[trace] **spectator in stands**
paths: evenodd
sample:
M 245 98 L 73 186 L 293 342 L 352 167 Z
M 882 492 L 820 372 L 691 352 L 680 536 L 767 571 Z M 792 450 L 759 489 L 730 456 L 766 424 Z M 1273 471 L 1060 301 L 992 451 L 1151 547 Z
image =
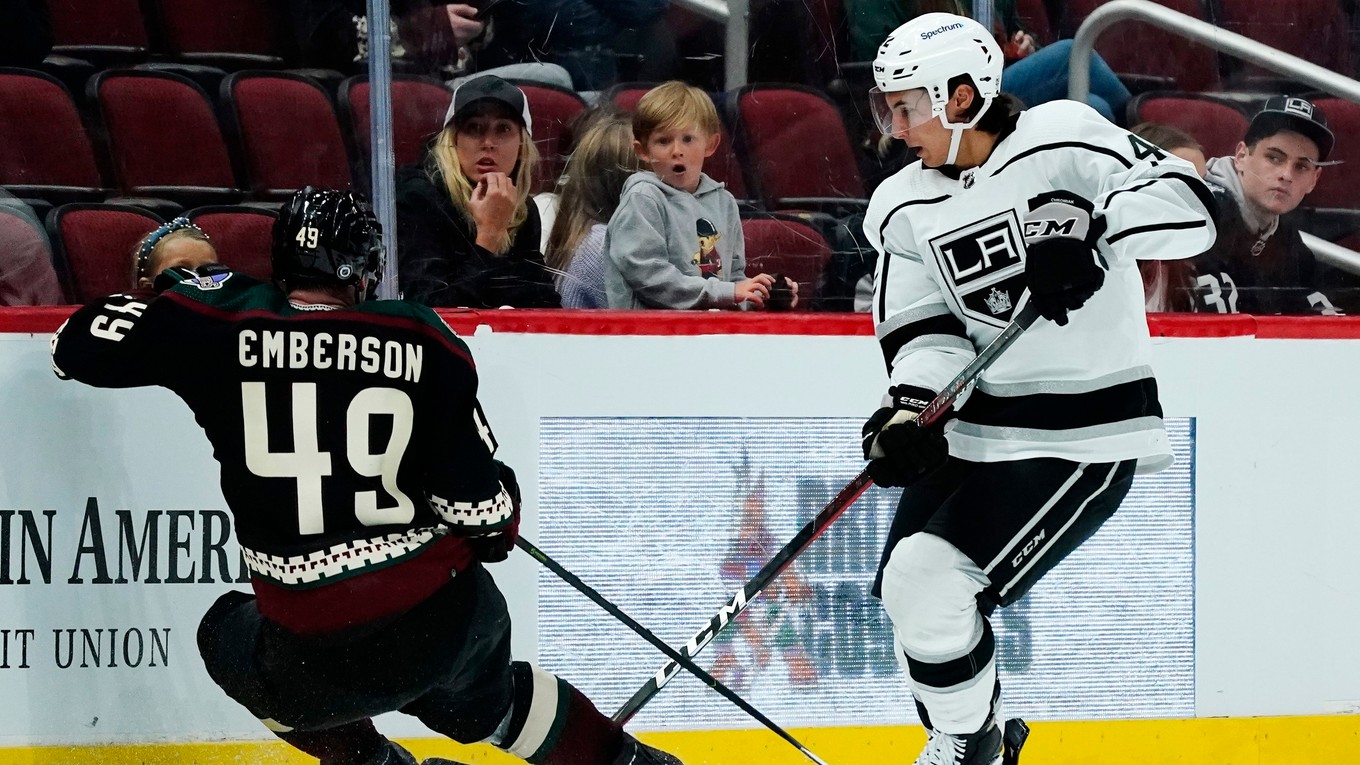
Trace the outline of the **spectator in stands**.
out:
M 1337 312 L 1328 291 L 1347 286 L 1347 275 L 1318 262 L 1300 236 L 1296 209 L 1316 184 L 1336 141 L 1323 113 L 1305 98 L 1280 96 L 1271 98 L 1252 120 L 1234 155 L 1209 160 L 1207 179 L 1218 203 L 1218 236 L 1214 247 L 1191 262 L 1196 271 L 1194 305 L 1196 310 L 1222 313 L 1297 314 Z
M 538 210 L 529 200 L 533 169 L 539 158 L 531 137 L 532 125 L 526 97 L 520 89 L 491 74 L 467 80 L 455 90 L 442 130 L 435 138 L 423 165 L 402 168 L 396 180 L 399 275 L 405 298 L 434 306 L 543 308 L 561 305 L 551 275 L 540 252 L 540 222 Z
M 50 52 L 54 39 L 50 13 L 46 0 L 0 0 L 0 66 L 37 67 Z
M 605 89 L 617 80 L 617 68 L 614 45 L 625 30 L 638 30 L 652 26 L 669 4 L 668 0 L 536 0 L 532 2 L 496 2 L 492 1 L 490 15 L 494 33 L 479 53 L 478 64 L 483 68 L 521 62 L 543 61 L 560 65 L 570 73 L 576 90 L 593 91 Z
M 559 186 L 561 195 L 546 252 L 547 265 L 557 273 L 563 308 L 607 308 L 604 282 L 606 224 L 618 207 L 624 184 L 629 176 L 643 168 L 634 147 L 630 117 L 615 110 L 603 109 L 594 112 L 582 125 L 581 136 L 570 158 Z
M 393 57 L 405 61 L 419 72 L 443 79 L 459 80 L 477 69 L 474 50 L 490 36 L 488 20 L 475 4 L 461 3 L 444 4 L 434 0 L 392 0 Z M 365 0 L 288 0 L 287 8 L 302 60 L 305 65 L 348 72 L 367 59 L 369 31 Z M 482 73 L 493 73 L 505 78 L 525 79 L 571 88 L 571 76 L 559 66 L 530 60 L 525 63 L 493 70 L 482 67 Z M 482 5 L 488 7 L 497 3 L 483 0 Z
M 29 206 L 0 191 L 0 213 L 8 225 L 0 225 L 0 306 L 20 306 L 57 305 L 65 302 L 51 259 L 51 250 L 44 230 Z
M 201 266 L 220 262 L 207 234 L 183 216 L 162 225 L 142 238 L 132 250 L 132 273 L 135 286 L 141 289 L 156 289 L 156 277 L 169 268 L 180 267 L 195 270 Z
M 651 89 L 639 102 L 632 118 L 633 148 L 646 169 L 631 175 L 625 183 L 620 204 L 607 225 L 605 279 L 609 308 L 765 308 L 774 290 L 782 304 L 786 296 L 796 303 L 797 284 L 786 278 L 783 283 L 790 291 L 775 290 L 775 278 L 766 274 L 746 278 L 744 237 L 737 204 L 733 195 L 703 172 L 703 162 L 716 151 L 720 137 L 717 110 L 705 92 L 676 80 Z
M 1201 177 L 1207 176 L 1207 157 L 1201 144 L 1190 134 L 1174 126 L 1151 122 L 1144 122 L 1129 129 L 1132 133 L 1175 156 L 1190 162 Z
M 1004 90 L 1030 106 L 1068 97 L 1068 65 L 1072 44 L 1072 40 L 1061 40 L 1044 47 L 1021 25 L 1015 0 L 995 0 L 994 11 L 997 27 L 996 33 L 1007 62 L 1003 77 Z M 971 4 L 958 0 L 846 0 L 853 52 L 858 60 L 871 61 L 882 41 L 901 25 L 925 13 L 940 12 L 966 16 L 971 15 Z M 1091 62 L 1089 104 L 1112 122 L 1122 123 L 1130 93 L 1106 63 L 1093 53 Z
M 1145 292 L 1145 309 L 1149 312 L 1179 312 L 1193 310 L 1191 298 L 1195 275 L 1192 261 L 1186 259 L 1138 261 Z M 1205 153 L 1201 145 L 1189 134 L 1173 126 L 1145 121 L 1129 131 L 1151 144 L 1193 164 L 1201 178 L 1207 174 Z

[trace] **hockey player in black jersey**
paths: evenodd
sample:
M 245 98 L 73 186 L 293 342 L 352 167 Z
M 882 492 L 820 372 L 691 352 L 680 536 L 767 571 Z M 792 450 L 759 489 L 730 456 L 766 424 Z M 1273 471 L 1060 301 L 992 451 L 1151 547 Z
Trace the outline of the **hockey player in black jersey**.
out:
M 1137 471 L 1162 469 L 1171 458 L 1152 372 L 1137 259 L 1191 258 L 1213 244 L 1212 198 L 1193 167 L 1111 124 L 1084 104 L 1058 100 L 1022 112 L 1001 95 L 1002 55 L 989 31 L 969 18 L 927 13 L 900 27 L 884 42 L 874 63 L 873 109 L 883 133 L 905 141 L 921 158 L 878 186 L 866 215 L 865 234 L 878 253 L 873 314 L 889 376 L 887 396 L 864 427 L 864 452 L 876 484 L 906 487 L 886 543 L 876 588 L 893 622 L 897 653 L 930 738 L 916 765 L 998 765 L 1015 759 L 1003 741 L 994 638 L 986 615 L 1015 601 L 1116 512 Z M 1028 302 L 1044 316 L 987 370 L 941 433 L 912 422 L 930 401 Z
M 158 296 L 118 294 L 79 309 L 52 338 L 52 361 L 57 375 L 103 387 L 166 386 L 186 402 L 213 445 L 227 502 L 250 574 L 253 594 L 228 592 L 211 607 L 199 626 L 198 644 L 210 677 L 280 738 L 328 765 L 415 765 L 411 754 L 376 731 L 371 717 L 399 709 L 458 742 L 487 742 L 533 763 L 549 765 L 680 765 L 677 759 L 635 741 L 566 681 L 510 657 L 510 621 L 505 601 L 482 563 L 505 560 L 516 539 L 520 496 L 513 472 L 494 458 L 496 443 L 477 403 L 477 372 L 467 347 L 430 308 L 403 301 L 366 301 L 380 278 L 383 253 L 379 224 L 367 204 L 350 192 L 306 189 L 285 205 L 272 233 L 275 286 L 217 266 L 164 272 L 157 277 Z

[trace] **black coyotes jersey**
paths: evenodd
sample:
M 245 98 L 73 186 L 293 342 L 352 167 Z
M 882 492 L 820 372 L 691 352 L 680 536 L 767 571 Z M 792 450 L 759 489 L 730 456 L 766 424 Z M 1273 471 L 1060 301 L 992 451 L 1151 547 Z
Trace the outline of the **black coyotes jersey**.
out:
M 512 522 L 513 504 L 501 486 L 492 456 L 496 445 L 476 400 L 477 376 L 468 349 L 428 307 L 399 301 L 376 301 L 341 310 L 289 302 L 280 289 L 231 271 L 198 278 L 186 273 L 186 279 L 157 298 L 118 294 L 81 308 L 52 338 L 55 373 L 101 387 L 164 385 L 185 401 L 209 438 L 221 468 L 221 489 L 230 509 L 263 613 L 299 633 L 326 633 L 369 624 L 401 612 L 430 595 L 473 558 L 462 536 L 494 530 Z

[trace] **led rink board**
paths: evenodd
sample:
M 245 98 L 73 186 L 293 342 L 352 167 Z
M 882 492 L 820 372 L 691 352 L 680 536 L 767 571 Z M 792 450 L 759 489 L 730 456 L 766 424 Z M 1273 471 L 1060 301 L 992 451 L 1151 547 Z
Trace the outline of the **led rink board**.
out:
M 540 422 L 539 546 L 673 646 L 683 646 L 861 467 L 860 420 L 835 418 L 564 418 L 545 418 Z M 1090 540 L 1044 578 L 1022 601 L 993 615 L 1007 714 L 1038 720 L 1193 717 L 1194 713 L 1194 420 L 1174 419 L 1166 422 L 1177 461 L 1170 470 L 1137 478 L 1121 509 Z M 894 654 L 890 621 L 869 590 L 900 492 L 871 488 L 698 656 L 698 663 L 784 727 L 914 723 L 917 717 Z M 667 661 L 658 651 L 549 572 L 539 573 L 539 663 L 575 683 L 610 714 Z M 706 729 L 756 726 L 722 697 L 682 671 L 635 718 L 641 729 Z

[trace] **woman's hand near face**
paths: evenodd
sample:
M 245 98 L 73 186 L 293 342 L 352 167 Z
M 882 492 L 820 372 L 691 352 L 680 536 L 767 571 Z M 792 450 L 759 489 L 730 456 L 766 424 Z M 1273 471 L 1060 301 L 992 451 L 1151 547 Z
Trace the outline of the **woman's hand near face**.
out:
M 477 230 L 477 244 L 493 252 L 499 252 L 507 242 L 508 230 L 516 207 L 516 189 L 510 178 L 505 173 L 494 172 L 485 174 L 474 190 L 469 202 L 470 213 Z

